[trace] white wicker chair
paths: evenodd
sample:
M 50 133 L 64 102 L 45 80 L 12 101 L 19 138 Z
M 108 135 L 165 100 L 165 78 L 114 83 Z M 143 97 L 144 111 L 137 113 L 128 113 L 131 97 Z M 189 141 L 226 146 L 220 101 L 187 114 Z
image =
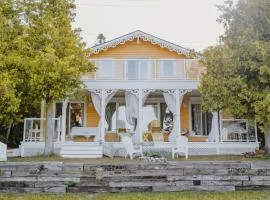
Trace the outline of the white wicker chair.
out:
M 174 146 L 173 144 L 172 151 L 172 158 L 173 160 L 176 153 L 177 157 L 180 153 L 184 153 L 186 160 L 188 157 L 188 138 L 183 136 L 178 136 L 176 140 L 176 142 Z
M 132 138 L 128 136 L 122 136 L 121 139 L 122 144 L 124 147 L 126 151 L 127 155 L 129 155 L 131 160 L 133 159 L 133 155 L 136 154 L 142 156 L 143 156 L 142 150 L 142 146 L 140 145 L 139 144 L 139 148 L 135 148 L 132 141 Z

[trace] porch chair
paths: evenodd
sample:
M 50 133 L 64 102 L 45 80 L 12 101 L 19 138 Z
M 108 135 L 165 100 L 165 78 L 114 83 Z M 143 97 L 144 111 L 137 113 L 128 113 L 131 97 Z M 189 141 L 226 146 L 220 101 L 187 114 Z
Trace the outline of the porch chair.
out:
M 174 155 L 176 154 L 177 156 L 177 158 L 180 153 L 184 153 L 185 155 L 186 160 L 188 157 L 188 138 L 184 136 L 178 136 L 176 140 L 176 142 L 174 146 L 173 144 L 172 151 L 172 159 L 174 159 Z
M 151 133 L 152 137 L 152 140 L 155 142 L 162 142 L 164 141 L 164 137 L 161 129 L 161 124 L 159 120 L 153 120 L 148 124 L 148 128 Z
M 140 145 L 139 144 L 139 148 L 135 148 L 132 141 L 132 138 L 128 136 L 122 136 L 121 138 L 121 142 L 124 147 L 127 154 L 128 155 L 129 155 L 131 160 L 133 159 L 133 155 L 135 154 L 143 156 L 142 150 L 142 146 Z

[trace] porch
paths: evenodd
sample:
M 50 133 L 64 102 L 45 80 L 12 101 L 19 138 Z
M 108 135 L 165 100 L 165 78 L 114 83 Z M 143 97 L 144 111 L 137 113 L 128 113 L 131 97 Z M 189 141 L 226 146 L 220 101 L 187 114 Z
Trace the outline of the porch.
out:
M 246 120 L 240 119 L 224 119 L 222 113 L 203 113 L 200 108 L 198 91 L 194 90 L 121 90 L 93 90 L 82 100 L 66 100 L 63 102 L 55 103 L 54 108 L 54 138 L 55 153 L 65 157 L 85 157 L 89 158 L 107 156 L 125 156 L 125 152 L 121 139 L 121 134 L 126 133 L 132 135 L 133 142 L 137 145 L 142 145 L 142 149 L 144 154 L 159 153 L 170 153 L 172 148 L 175 143 L 175 137 L 186 131 L 189 133 L 187 136 L 189 140 L 188 147 L 189 155 L 200 155 L 239 154 L 253 151 L 259 147 L 256 126 L 251 126 L 247 124 Z M 22 156 L 34 155 L 43 153 L 44 143 L 44 130 L 45 118 L 25 118 L 24 136 L 24 140 L 21 145 Z M 95 135 L 87 138 L 84 135 L 72 136 L 72 127 L 86 127 L 95 128 L 97 131 Z M 168 106 L 170 100 L 164 98 L 170 98 L 174 105 Z M 175 100 L 177 95 L 179 100 L 179 105 Z M 187 115 L 186 110 L 190 110 Z

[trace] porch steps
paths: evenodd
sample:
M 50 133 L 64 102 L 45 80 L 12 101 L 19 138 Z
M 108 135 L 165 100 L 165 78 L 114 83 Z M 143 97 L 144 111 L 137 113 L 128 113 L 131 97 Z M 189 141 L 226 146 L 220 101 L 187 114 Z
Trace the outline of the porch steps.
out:
M 98 144 L 99 143 L 87 142 L 88 143 L 82 142 L 71 142 L 73 143 L 68 143 L 61 145 L 60 153 L 60 157 L 61 156 L 65 158 L 101 158 L 103 155 L 103 149 L 102 145 Z

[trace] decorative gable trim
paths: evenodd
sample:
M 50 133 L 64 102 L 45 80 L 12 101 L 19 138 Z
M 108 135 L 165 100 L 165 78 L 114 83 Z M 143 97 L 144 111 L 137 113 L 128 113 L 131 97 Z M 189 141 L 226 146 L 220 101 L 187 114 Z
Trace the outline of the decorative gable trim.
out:
M 122 44 L 124 44 L 129 41 L 133 41 L 136 39 L 141 39 L 144 41 L 150 42 L 151 43 L 155 45 L 159 45 L 162 48 L 166 48 L 170 51 L 176 52 L 178 54 L 182 54 L 188 56 L 190 55 L 190 49 L 185 48 L 167 41 L 154 36 L 146 33 L 139 30 L 136 31 L 131 33 L 130 33 L 115 39 L 109 41 L 99 45 L 94 46 L 90 49 L 92 50 L 90 55 L 93 54 L 97 54 L 102 51 L 105 51 L 110 48 L 114 48 L 119 45 Z

